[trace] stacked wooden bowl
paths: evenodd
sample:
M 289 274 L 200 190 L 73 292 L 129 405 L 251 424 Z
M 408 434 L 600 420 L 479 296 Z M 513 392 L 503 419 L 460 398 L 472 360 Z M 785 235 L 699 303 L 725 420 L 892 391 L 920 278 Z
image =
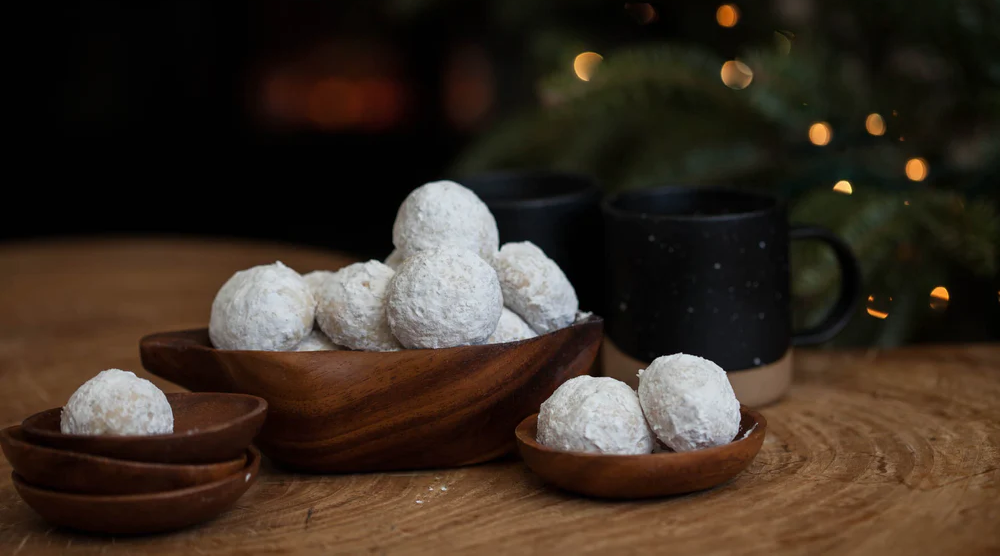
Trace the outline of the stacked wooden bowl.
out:
M 265 420 L 267 404 L 263 399 L 248 395 L 209 393 L 166 394 L 174 414 L 174 433 L 163 435 L 139 436 L 90 436 L 61 434 L 59 426 L 61 408 L 54 408 L 31 416 L 18 425 L 0 431 L 0 446 L 13 467 L 12 480 L 18 493 L 28 505 L 50 523 L 72 529 L 105 534 L 144 534 L 173 530 L 211 519 L 231 506 L 254 483 L 260 464 L 260 453 L 250 445 Z

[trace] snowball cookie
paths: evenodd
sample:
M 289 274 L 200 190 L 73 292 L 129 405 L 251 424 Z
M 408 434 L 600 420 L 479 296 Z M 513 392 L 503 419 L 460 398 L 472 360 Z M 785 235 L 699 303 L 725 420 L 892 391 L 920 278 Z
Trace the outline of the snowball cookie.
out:
M 285 351 L 294 348 L 311 330 L 315 307 L 315 300 L 306 281 L 298 273 L 278 261 L 270 265 L 261 265 L 237 272 L 221 287 L 213 302 L 209 326 L 209 335 L 213 345 L 220 349 Z
M 486 205 L 470 190 L 453 181 L 438 181 L 428 183 L 412 191 L 399 207 L 393 230 L 393 243 L 405 260 L 417 252 L 447 246 L 462 247 L 480 255 L 489 262 L 497 250 L 499 242 L 496 221 Z
M 321 351 L 340 350 L 341 348 L 335 344 L 318 328 L 314 328 L 312 332 L 301 342 L 292 351 L 302 352 L 311 351 Z
M 559 450 L 627 455 L 648 454 L 652 452 L 655 440 L 646 423 L 636 393 L 625 383 L 609 377 L 595 377 L 584 375 L 565 381 L 541 406 L 537 424 L 537 441 L 546 446 Z
M 474 252 L 459 248 L 449 247 L 435 250 L 422 251 L 407 259 L 400 267 L 390 288 L 387 310 L 388 321 L 397 339 L 407 348 L 437 348 L 484 343 L 496 329 L 502 312 L 503 300 L 496 273 L 491 266 Z
M 401 253 L 398 249 L 394 249 L 386 258 L 383 263 L 385 264 L 394 270 L 398 269 L 399 265 L 401 265 L 404 259 Z
M 271 265 L 261 265 L 235 273 L 219 290 L 212 305 L 209 329 L 211 343 L 218 349 L 284 351 L 291 350 L 303 340 L 312 330 L 316 304 L 307 282 L 296 272 L 279 261 Z
M 332 277 L 336 275 L 336 271 L 316 270 L 303 275 L 303 278 L 309 286 L 312 294 L 318 302 L 319 297 L 319 293 L 322 288 Z
M 172 410 L 163 392 L 148 380 L 137 377 L 134 373 L 117 369 L 110 369 L 101 372 L 80 386 L 69 399 L 61 411 L 60 430 L 63 434 L 86 435 L 151 435 L 172 433 L 174 422 Z
M 578 301 L 574 288 L 557 264 L 546 256 L 542 250 L 532 243 L 527 242 L 509 243 L 502 246 L 494 260 L 494 264 L 501 284 L 505 305 L 524 319 L 537 333 L 542 334 L 566 327 L 574 321 L 578 307 Z
M 504 306 L 496 329 L 486 342 L 488 344 L 511 342 L 536 337 L 537 335 L 531 327 L 526 323 L 515 313 Z
M 740 406 L 724 370 L 709 360 L 687 354 L 675 354 L 657 358 L 644 370 L 639 371 L 638 396 L 647 421 L 658 438 L 669 447 L 678 452 L 688 451 L 727 444 L 732 441 L 738 432 L 740 421 Z
M 386 319 L 386 298 L 388 287 L 395 273 L 391 268 L 376 260 L 360 263 L 355 263 L 341 269 L 325 284 L 319 294 L 316 315 L 317 323 L 325 334 L 335 343 L 354 350 L 375 351 L 394 351 L 400 349 L 400 344 L 393 335 Z

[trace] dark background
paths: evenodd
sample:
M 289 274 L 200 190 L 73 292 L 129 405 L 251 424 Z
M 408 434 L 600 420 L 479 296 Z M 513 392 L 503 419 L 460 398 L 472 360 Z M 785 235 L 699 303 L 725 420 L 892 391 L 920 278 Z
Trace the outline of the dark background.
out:
M 552 68 L 538 67 L 517 27 L 498 24 L 495 13 L 485 13 L 478 2 L 452 2 L 450 7 L 402 16 L 396 7 L 407 2 L 317 1 L 266 1 L 231 3 L 188 1 L 142 3 L 90 2 L 45 3 L 36 17 L 20 20 L 32 35 L 17 53 L 32 71 L 13 88 L 28 95 L 24 110 L 10 104 L 14 116 L 28 120 L 29 130 L 19 137 L 0 234 L 0 241 L 63 236 L 151 233 L 250 238 L 308 244 L 381 259 L 391 250 L 391 226 L 399 203 L 410 190 L 432 179 L 455 178 L 449 165 L 475 137 L 513 107 L 536 101 L 538 78 Z M 734 56 L 750 25 L 724 30 L 715 23 L 715 4 L 659 4 L 656 25 L 642 25 L 618 3 L 592 4 L 567 17 L 566 25 L 596 49 L 627 36 L 630 41 L 662 39 L 708 44 L 721 56 Z M 996 306 L 984 311 L 981 300 L 963 309 L 955 299 L 946 319 L 939 319 L 917 341 L 996 339 Z M 980 279 L 957 277 L 956 287 L 989 290 Z M 747 10 L 749 24 L 758 11 Z

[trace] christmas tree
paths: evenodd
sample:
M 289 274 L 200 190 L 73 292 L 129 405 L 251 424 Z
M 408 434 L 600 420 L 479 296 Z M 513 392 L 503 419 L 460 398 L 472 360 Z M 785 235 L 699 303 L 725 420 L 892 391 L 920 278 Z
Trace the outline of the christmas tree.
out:
M 612 12 L 604 2 L 527 2 L 507 0 L 481 3 L 482 17 L 508 36 L 513 32 L 523 39 L 523 59 L 529 79 L 537 84 L 532 100 L 498 115 L 454 165 L 456 174 L 511 167 L 544 167 L 593 174 L 610 190 L 672 184 L 720 184 L 771 191 L 790 200 L 792 221 L 822 225 L 834 230 L 852 246 L 862 265 L 867 300 L 838 343 L 892 345 L 909 341 L 924 322 L 946 311 L 956 293 L 947 287 L 956 276 L 969 276 L 980 286 L 975 302 L 996 313 L 1000 219 L 997 212 L 997 187 L 1000 177 L 1000 3 L 989 0 L 897 2 L 786 0 L 690 7 L 667 4 L 618 4 Z M 816 245 L 796 245 L 793 254 L 796 313 L 801 325 L 819 320 L 832 302 L 839 278 L 833 255 Z M 458 3 L 411 0 L 392 3 L 393 11 L 406 15 L 455 7 Z M 579 18 L 582 10 L 602 11 L 604 18 Z M 658 34 L 655 29 L 669 21 L 671 31 Z

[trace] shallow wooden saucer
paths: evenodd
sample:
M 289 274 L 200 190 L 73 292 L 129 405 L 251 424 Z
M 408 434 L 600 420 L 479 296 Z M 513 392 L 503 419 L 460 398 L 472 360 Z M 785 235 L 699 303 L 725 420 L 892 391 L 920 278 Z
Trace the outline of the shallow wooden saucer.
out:
M 763 416 L 745 406 L 741 406 L 741 425 L 735 440 L 727 445 L 689 452 L 667 452 L 644 455 L 609 455 L 562 451 L 543 446 L 536 441 L 538 414 L 532 415 L 520 423 L 515 432 L 520 453 L 527 466 L 543 480 L 568 491 L 601 498 L 630 499 L 659 497 L 708 489 L 728 481 L 749 466 L 758 452 L 764 440 L 767 423 Z
M 182 489 L 161 492 L 127 495 L 91 495 L 59 492 L 29 485 L 17 472 L 12 472 L 12 479 L 15 489 L 24 501 L 45 520 L 55 525 L 81 531 L 118 535 L 136 535 L 170 531 L 209 520 L 228 508 L 247 491 L 254 482 L 259 471 L 260 453 L 253 447 L 246 450 L 246 463 L 243 468 L 219 481 Z
M 30 416 L 22 422 L 21 432 L 27 442 L 52 448 L 133 461 L 164 463 L 215 463 L 239 458 L 259 431 L 266 417 L 267 401 L 252 395 L 220 393 L 173 393 L 166 395 L 174 414 L 174 430 L 173 434 L 138 436 L 99 435 L 95 436 L 61 434 L 60 429 L 60 408 L 55 408 Z
M 243 468 L 246 461 L 245 454 L 233 460 L 207 464 L 168 464 L 139 462 L 109 458 L 36 445 L 26 441 L 19 426 L 13 426 L 0 431 L 0 447 L 13 468 L 23 479 L 34 486 L 60 491 L 87 494 L 133 494 L 174 490 L 212 482 L 222 479 Z

